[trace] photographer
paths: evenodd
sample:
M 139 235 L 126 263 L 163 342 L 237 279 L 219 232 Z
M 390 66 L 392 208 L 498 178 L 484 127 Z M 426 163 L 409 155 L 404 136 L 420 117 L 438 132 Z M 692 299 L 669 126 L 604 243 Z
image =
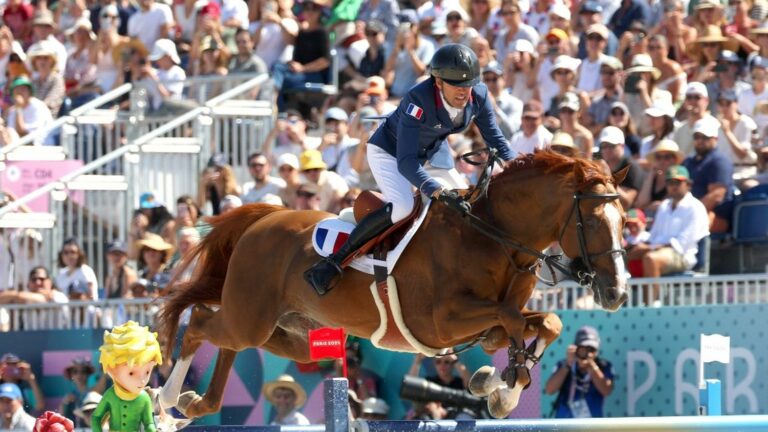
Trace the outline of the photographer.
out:
M 470 377 L 469 372 L 465 365 L 461 363 L 455 354 L 449 353 L 450 354 L 442 357 L 437 357 L 433 359 L 436 375 L 427 375 L 426 379 L 439 385 L 459 390 L 466 390 Z M 417 377 L 424 358 L 424 354 L 417 354 L 411 367 L 407 375 Z M 454 371 L 459 374 L 455 376 Z
M 600 342 L 599 334 L 593 327 L 585 326 L 576 332 L 575 344 L 568 346 L 566 359 L 558 362 L 554 372 L 545 385 L 545 394 L 558 394 L 553 404 L 553 412 L 555 418 L 583 418 L 604 417 L 603 406 L 605 398 L 613 391 L 613 368 L 611 363 L 598 357 Z
M 11 353 L 5 353 L 0 358 L 0 384 L 10 383 L 19 386 L 22 394 L 24 409 L 28 412 L 41 412 L 44 408 L 44 396 L 29 363 L 23 360 L 16 355 Z

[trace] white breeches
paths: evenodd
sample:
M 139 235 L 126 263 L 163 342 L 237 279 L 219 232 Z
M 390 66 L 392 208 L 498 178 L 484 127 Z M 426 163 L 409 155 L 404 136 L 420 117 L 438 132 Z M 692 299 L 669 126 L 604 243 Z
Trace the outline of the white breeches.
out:
M 376 145 L 370 144 L 367 147 L 367 156 L 369 165 L 374 178 L 386 201 L 392 203 L 392 222 L 395 223 L 405 218 L 412 212 L 414 204 L 414 188 L 408 180 L 399 172 L 397 159 Z M 447 170 L 431 167 L 427 164 L 426 168 L 429 175 L 448 189 L 463 189 L 468 187 L 462 176 L 454 169 Z

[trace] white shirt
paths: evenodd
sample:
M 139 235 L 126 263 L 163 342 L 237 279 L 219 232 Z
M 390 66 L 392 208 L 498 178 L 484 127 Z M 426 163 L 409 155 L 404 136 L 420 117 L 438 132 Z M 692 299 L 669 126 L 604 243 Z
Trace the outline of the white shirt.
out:
M 310 425 L 309 420 L 302 414 L 295 409 L 279 422 L 276 419 L 271 422 L 270 425 L 294 425 L 303 426 Z
M 21 111 L 27 132 L 31 133 L 53 122 L 53 118 L 49 109 L 44 102 L 34 97 L 31 97 L 26 107 Z M 8 111 L 8 115 L 6 121 L 7 126 L 15 129 L 15 125 L 17 113 L 17 108 L 13 105 Z M 49 133 L 41 141 L 43 145 L 53 145 L 55 144 Z
M 553 97 L 558 93 L 559 89 L 558 84 L 552 79 L 551 72 L 554 65 L 552 58 L 548 56 L 543 61 L 537 75 L 537 82 L 539 86 L 540 99 L 545 112 L 550 110 Z
M 168 99 L 177 100 L 182 99 L 182 94 L 184 87 L 184 81 L 186 78 L 186 72 L 176 64 L 167 70 L 160 69 L 156 69 L 158 80 L 171 94 Z M 155 83 L 151 80 L 146 87 L 149 94 L 153 109 L 158 109 L 165 98 L 160 93 Z
M 264 25 L 260 25 L 260 23 L 256 22 L 251 24 L 250 32 L 254 33 L 258 31 L 260 34 L 259 43 L 255 48 L 255 53 L 264 60 L 270 70 L 282 57 L 288 45 L 284 37 L 281 25 L 274 23 L 268 23 Z M 282 18 L 282 25 L 295 34 L 299 29 L 296 21 L 288 18 Z
M 658 208 L 651 231 L 649 242 L 650 246 L 669 245 L 676 251 L 684 256 L 689 268 L 693 267 L 696 263 L 697 243 L 701 239 L 709 234 L 709 220 L 707 211 L 703 204 L 689 192 L 678 204 L 676 208 L 672 209 L 672 198 L 665 199 Z
M 320 190 L 320 201 L 319 206 L 322 211 L 333 211 L 338 203 L 338 200 L 348 192 L 349 188 L 346 182 L 341 176 L 334 172 L 325 170 L 321 173 L 318 183 Z M 307 179 L 302 179 L 302 183 L 307 182 Z
M 181 30 L 181 36 L 183 40 L 191 41 L 194 35 L 196 25 L 198 10 L 209 2 L 202 0 L 197 0 L 189 16 L 185 15 L 185 7 L 184 3 L 174 5 L 175 19 Z
M 719 131 L 717 144 L 717 148 L 724 154 L 735 164 L 757 163 L 757 156 L 752 147 L 752 137 L 753 133 L 757 128 L 756 124 L 749 116 L 742 114 L 737 122 L 731 126 L 732 132 L 741 146 L 747 148 L 748 152 L 746 156 L 742 158 L 737 156 L 726 138 L 722 128 Z
M 70 286 L 76 279 L 87 284 L 91 283 L 91 296 L 93 300 L 98 300 L 98 280 L 93 269 L 85 263 L 70 274 L 67 274 L 68 268 L 64 268 L 60 269 L 54 280 L 56 288 L 63 293 L 68 296 Z
M 521 130 L 515 133 L 510 141 L 510 145 L 513 151 L 519 154 L 529 154 L 534 152 L 534 150 L 543 150 L 549 147 L 553 136 L 544 126 L 540 125 L 534 134 L 529 137 L 525 136 L 524 132 Z
M 249 27 L 249 23 L 248 12 L 249 14 L 248 6 L 244 0 L 221 0 L 221 15 L 220 22 L 224 23 L 233 18 L 239 21 L 239 27 L 245 29 Z
M 13 414 L 11 418 L 10 425 L 10 429 L 4 429 L 2 430 L 19 431 L 33 431 L 36 421 L 36 419 L 29 414 L 24 411 L 23 407 L 19 407 Z
M 748 89 L 742 92 L 738 96 L 738 106 L 739 112 L 752 118 L 757 125 L 761 137 L 765 136 L 765 129 L 768 124 L 768 114 L 761 113 L 758 106 L 760 102 L 768 101 L 768 86 L 761 93 L 756 94 L 753 88 Z
M 69 328 L 69 309 L 64 305 L 59 308 L 44 308 L 41 310 L 24 311 L 23 315 L 24 329 L 29 330 L 58 329 L 62 329 Z M 68 296 L 58 290 L 53 290 L 52 295 L 52 300 L 48 303 L 63 304 L 67 304 L 69 301 Z
M 590 93 L 598 90 L 602 88 L 601 82 L 600 71 L 601 62 L 602 62 L 605 55 L 601 54 L 595 62 L 592 62 L 588 57 L 582 60 L 579 69 L 579 77 L 577 87 L 580 90 Z
M 130 16 L 128 23 L 128 36 L 139 39 L 147 50 L 151 51 L 156 40 L 160 39 L 160 30 L 162 26 L 173 23 L 173 17 L 172 12 L 169 6 L 165 4 L 154 2 L 149 11 L 139 10 Z
M 243 193 L 240 197 L 244 204 L 261 202 L 265 196 L 269 194 L 279 196 L 280 190 L 286 187 L 285 181 L 280 178 L 267 175 L 263 184 L 257 187 L 255 181 L 250 181 L 243 184 Z

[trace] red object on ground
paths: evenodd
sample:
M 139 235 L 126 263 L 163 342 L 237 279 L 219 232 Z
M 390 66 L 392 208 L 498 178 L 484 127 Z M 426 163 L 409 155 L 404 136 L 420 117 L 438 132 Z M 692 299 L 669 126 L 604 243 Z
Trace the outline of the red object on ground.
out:
M 36 421 L 33 432 L 73 432 L 74 428 L 73 422 L 67 418 L 57 413 L 50 411 L 45 411 Z
M 310 352 L 310 358 L 313 360 L 320 360 L 326 358 L 341 358 L 343 361 L 343 373 L 345 378 L 347 375 L 346 352 L 345 344 L 346 336 L 343 328 L 321 328 L 316 330 L 310 330 L 308 335 Z

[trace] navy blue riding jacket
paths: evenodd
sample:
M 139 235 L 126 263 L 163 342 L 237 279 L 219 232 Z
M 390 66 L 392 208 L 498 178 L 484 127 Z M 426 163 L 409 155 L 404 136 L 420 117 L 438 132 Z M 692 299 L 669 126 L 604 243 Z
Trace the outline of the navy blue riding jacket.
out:
M 471 89 L 469 100 L 464 109 L 462 125 L 454 127 L 448 112 L 443 106 L 443 102 L 433 77 L 414 86 L 401 101 L 397 109 L 388 116 L 371 137 L 369 142 L 381 148 L 397 159 L 399 172 L 423 193 L 429 196 L 442 186 L 428 175 L 423 166 L 427 160 L 432 160 L 432 165 L 441 168 L 449 168 L 453 167 L 448 144 L 445 140 L 448 135 L 461 132 L 467 128 L 473 120 L 477 124 L 486 143 L 497 150 L 502 159 L 509 160 L 513 158 L 514 154 L 498 126 L 487 87 L 482 82 Z

